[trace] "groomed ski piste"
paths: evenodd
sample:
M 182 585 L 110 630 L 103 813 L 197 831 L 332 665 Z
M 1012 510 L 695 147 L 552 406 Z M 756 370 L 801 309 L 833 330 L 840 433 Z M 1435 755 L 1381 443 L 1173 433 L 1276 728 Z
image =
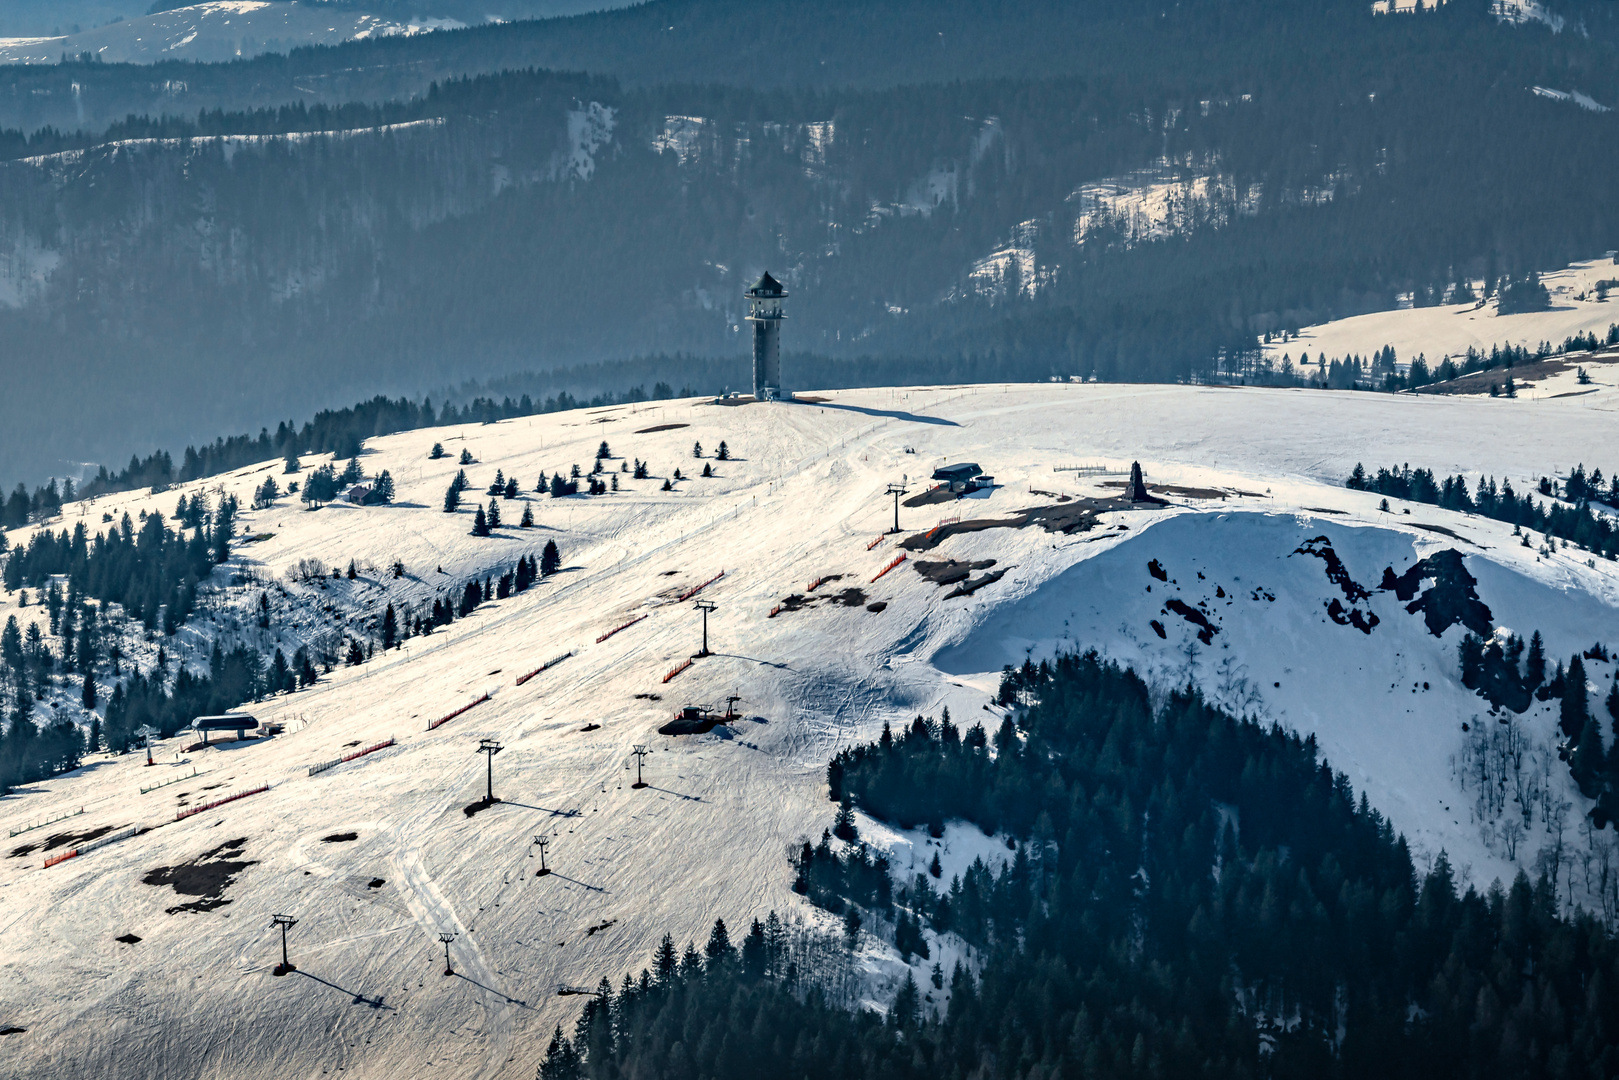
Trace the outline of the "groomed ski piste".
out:
M 1458 678 L 1459 625 L 1437 636 L 1378 582 L 1443 549 L 1460 551 L 1496 626 L 1544 634 L 1549 661 L 1619 638 L 1619 564 L 1521 542 L 1502 523 L 1344 489 L 1356 461 L 1510 478 L 1520 490 L 1619 446 L 1619 369 L 1593 363 L 1596 393 L 1531 401 L 1296 390 L 1067 384 L 830 391 L 797 403 L 660 402 L 374 437 L 360 460 L 369 476 L 388 468 L 398 485 L 396 506 L 245 509 L 229 574 L 278 581 L 312 603 L 350 602 L 370 615 L 511 566 L 555 538 L 564 566 L 535 586 L 294 694 L 242 707 L 286 733 L 187 753 L 181 736 L 144 755 L 94 755 L 83 768 L 0 799 L 7 831 L 83 810 L 83 815 L 13 838 L 0 861 L 0 1031 L 0 1071 L 13 1077 L 531 1077 L 554 1023 L 572 1024 L 580 999 L 558 991 L 641 970 L 664 933 L 701 942 L 718 915 L 738 934 L 765 912 L 833 926 L 792 891 L 786 848 L 832 823 L 823 770 L 831 753 L 921 713 L 994 728 L 1005 714 L 992 704 L 1002 665 L 1086 647 L 1135 666 L 1161 691 L 1191 683 L 1234 709 L 1316 734 L 1322 753 L 1408 838 L 1421 864 L 1441 851 L 1479 888 L 1535 866 L 1552 839 L 1538 814 L 1511 857 L 1464 775 L 1469 733 L 1496 721 Z M 472 511 L 498 468 L 531 490 L 538 474 L 590 463 L 605 438 L 612 460 L 645 459 L 652 475 L 604 496 L 524 497 L 538 524 L 471 536 Z M 1614 831 L 1583 834 L 1584 801 L 1555 757 L 1555 699 L 1518 719 L 1553 802 L 1566 802 L 1564 894 L 1594 905 L 1586 878 L 1598 857 L 1614 861 Z M 171 513 L 180 493 L 235 491 L 245 507 L 276 461 L 159 493 L 107 495 L 81 507 L 93 534 L 104 514 Z M 1090 529 L 1015 527 L 1016 511 L 1115 496 L 1135 460 L 1164 504 L 1104 509 Z M 977 462 L 998 486 L 960 499 L 901 508 L 897 537 L 887 485 L 905 478 L 914 497 L 939 464 Z M 869 934 L 856 954 L 857 998 L 882 1007 L 904 971 L 897 954 Z M 286 581 L 303 558 L 406 569 L 327 591 Z M 1003 843 L 959 822 L 945 832 L 944 881 L 977 857 L 1005 857 Z M 742 718 L 695 737 L 657 734 L 683 704 L 719 707 L 734 693 Z M 56 833 L 120 832 L 146 830 L 45 868 L 52 851 L 11 852 Z M 864 836 L 891 847 L 901 870 L 931 859 L 928 839 L 861 818 Z M 1371 633 L 1328 617 L 1349 592 L 1328 576 L 1327 548 L 1368 595 L 1352 603 Z M 924 576 L 918 563 L 980 562 L 965 596 Z M 665 682 L 700 646 L 701 614 L 679 597 L 724 572 L 693 598 L 713 601 L 709 654 Z M 439 509 L 463 448 L 477 459 L 461 512 Z M 281 941 L 270 915 L 291 914 L 291 976 L 273 977 Z M 494 739 L 493 805 L 469 815 L 486 790 L 481 740 Z M 1593 660 L 1586 666 L 1598 715 L 1614 665 Z M 184 810 L 266 785 L 266 790 L 175 820 Z M 309 769 L 392 739 L 396 743 L 311 775 Z M 634 747 L 645 746 L 645 788 L 634 788 Z M 445 977 L 440 933 L 451 933 L 452 977 Z M 538 835 L 552 874 L 536 877 Z M 260 585 L 230 593 L 247 610 Z

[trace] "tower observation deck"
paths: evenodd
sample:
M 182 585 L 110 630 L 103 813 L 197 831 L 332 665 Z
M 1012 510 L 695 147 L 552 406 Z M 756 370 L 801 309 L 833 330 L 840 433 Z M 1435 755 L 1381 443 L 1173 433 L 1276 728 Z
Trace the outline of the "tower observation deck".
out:
M 783 395 L 780 358 L 780 329 L 783 318 L 782 302 L 788 294 L 780 283 L 766 271 L 757 282 L 744 293 L 749 305 L 747 320 L 753 324 L 753 380 L 754 396 L 757 401 L 776 400 Z

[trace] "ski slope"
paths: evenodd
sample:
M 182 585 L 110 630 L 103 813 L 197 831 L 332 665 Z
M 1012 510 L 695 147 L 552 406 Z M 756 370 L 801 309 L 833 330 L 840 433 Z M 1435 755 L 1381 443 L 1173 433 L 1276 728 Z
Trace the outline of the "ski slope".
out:
M 1315 362 L 1323 352 L 1330 359 L 1342 359 L 1353 355 L 1367 358 L 1386 345 L 1392 345 L 1402 365 L 1423 354 L 1431 368 L 1444 358 L 1464 356 L 1470 346 L 1487 354 L 1492 346 L 1511 344 L 1535 349 L 1543 340 L 1556 346 L 1572 335 L 1594 333 L 1601 340 L 1611 324 L 1619 323 L 1619 289 L 1610 298 L 1598 299 L 1597 282 L 1619 280 L 1619 267 L 1610 257 L 1575 264 L 1541 276 L 1553 303 L 1548 311 L 1498 315 L 1493 301 L 1481 307 L 1472 303 L 1419 308 L 1407 307 L 1355 316 L 1301 329 L 1296 338 L 1262 345 L 1265 355 L 1277 364 L 1285 354 L 1297 361 L 1303 351 Z
M 246 614 L 273 581 L 281 615 L 327 604 L 355 625 L 559 543 L 562 573 L 296 694 L 244 707 L 287 734 L 187 753 L 180 737 L 157 746 L 158 765 L 97 754 L 82 769 L 0 799 L 7 831 L 83 809 L 83 815 L 12 838 L 0 861 L 0 1029 L 0 1063 L 16 1078 L 284 1075 L 530 1077 L 553 1025 L 577 1014 L 577 999 L 557 992 L 642 968 L 663 932 L 700 940 L 718 915 L 737 933 L 769 909 L 817 919 L 791 890 L 786 846 L 831 824 L 823 767 L 833 750 L 921 712 L 994 726 L 999 668 L 1061 648 L 1093 648 L 1136 666 L 1162 690 L 1192 682 L 1231 707 L 1315 733 L 1323 751 L 1429 860 L 1441 849 L 1477 885 L 1529 868 L 1552 841 L 1538 819 L 1512 857 L 1455 774 L 1488 706 L 1457 681 L 1457 626 L 1436 639 L 1388 593 L 1359 602 L 1380 620 L 1370 635 L 1328 619 L 1324 605 L 1343 594 L 1304 544 L 1324 535 L 1354 581 L 1369 588 L 1435 550 L 1460 549 L 1497 624 L 1546 636 L 1549 658 L 1619 638 L 1619 565 L 1521 546 L 1506 525 L 1419 505 L 1382 514 L 1375 498 L 1340 486 L 1353 465 L 1397 462 L 1524 482 L 1619 447 L 1619 392 L 1604 382 L 1593 394 L 1553 400 L 1421 397 L 1297 390 L 1058 384 L 828 392 L 812 403 L 729 406 L 679 400 L 374 437 L 360 461 L 396 478 L 397 506 L 247 509 L 223 589 L 175 651 L 199 659 L 212 633 L 262 643 Z M 896 556 L 887 485 L 962 460 L 978 462 L 1001 486 L 956 502 L 899 510 L 906 537 L 951 518 L 999 518 L 1067 496 L 1106 496 L 1121 478 L 1054 469 L 1141 462 L 1151 483 L 1182 486 L 1162 507 L 1110 511 L 1088 532 L 1001 527 L 955 535 L 873 580 Z M 588 468 L 603 438 L 615 457 L 646 459 L 654 476 L 612 495 L 530 500 L 538 526 L 471 537 L 471 512 L 498 467 L 531 490 L 540 470 Z M 156 494 L 124 493 L 70 506 L 66 523 L 173 509 L 179 493 L 235 491 L 245 507 L 278 460 Z M 1585 805 L 1553 754 L 1543 773 L 1550 795 L 1571 805 L 1562 841 L 1593 864 L 1615 834 L 1579 835 Z M 45 851 L 11 852 L 52 834 L 132 826 L 150 830 L 44 869 Z M 1006 576 L 962 598 L 920 576 L 916 561 L 993 559 Z M 734 692 L 746 718 L 701 737 L 661 737 L 656 730 L 684 703 L 719 705 Z M 233 874 L 212 911 L 168 911 L 198 898 L 163 882 L 209 851 L 215 874 Z M 360 580 L 301 586 L 286 575 L 304 557 L 363 567 Z M 710 655 L 663 682 L 699 646 L 700 615 L 678 596 L 725 571 L 698 595 L 711 601 Z M 903 866 L 929 858 L 925 836 L 867 825 Z M 958 823 L 945 836 L 947 868 L 1000 844 Z M 439 510 L 463 447 L 478 459 L 461 513 Z M 1520 720 L 1533 753 L 1550 753 L 1555 701 Z M 275 912 L 299 917 L 288 939 L 298 972 L 279 979 Z M 464 813 L 485 791 L 480 739 L 498 739 L 492 808 Z M 1218 631 L 1202 642 L 1193 623 L 1164 613 L 1168 599 L 1206 608 Z M 177 811 L 264 783 L 270 789 L 175 822 Z M 396 745 L 310 777 L 307 767 L 392 738 Z M 892 978 L 899 961 L 871 945 L 861 954 L 874 982 Z M 833 596 L 851 588 L 861 595 L 769 614 L 789 596 Z M 634 746 L 647 746 L 646 789 L 631 788 Z M 1588 664 L 1596 709 L 1614 665 Z M 552 875 L 535 877 L 534 836 L 544 834 Z M 709 463 L 718 476 L 660 486 L 677 466 L 688 477 Z M 444 977 L 440 932 L 453 932 L 454 977 Z M 428 724 L 487 693 L 488 700 L 430 732 Z M 565 652 L 573 655 L 519 686 L 515 679 Z M 1566 870 L 1570 895 L 1589 896 L 1577 867 Z M 8 595 L 0 615 L 39 616 Z M 711 458 L 723 438 L 736 460 Z

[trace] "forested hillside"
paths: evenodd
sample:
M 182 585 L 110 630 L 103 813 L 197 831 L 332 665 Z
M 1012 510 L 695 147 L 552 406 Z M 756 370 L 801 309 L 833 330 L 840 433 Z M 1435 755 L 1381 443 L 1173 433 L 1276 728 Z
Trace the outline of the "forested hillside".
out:
M 1444 1077 L 1600 1075 L 1613 1067 L 1615 941 L 1590 914 L 1559 917 L 1552 885 L 1523 875 L 1482 892 L 1462 882 L 1442 852 L 1424 872 L 1415 867 L 1405 839 L 1303 738 L 1228 717 L 1193 695 L 1173 694 L 1155 711 L 1139 678 L 1085 655 L 1007 672 L 1002 698 L 1032 706 L 993 735 L 918 716 L 906 731 L 840 753 L 829 766 L 829 793 L 886 820 L 918 825 L 958 817 L 1009 835 L 1016 854 L 999 871 L 977 860 L 962 875 L 897 874 L 858 837 L 846 808 L 839 830 L 794 854 L 797 891 L 844 917 L 850 949 L 869 931 L 890 938 L 903 957 L 933 958 L 923 927 L 970 942 L 981 965 L 933 963 L 930 987 L 909 973 L 885 1017 L 826 1009 L 811 972 L 782 960 L 776 916 L 753 922 L 738 951 L 721 921 L 701 953 L 666 938 L 649 971 L 600 985 L 569 1036 L 557 1029 L 538 1073 L 543 1080 L 659 1075 L 881 1077 L 991 1076 Z
M 0 447 L 19 480 L 261 424 L 378 392 L 419 395 L 458 381 L 679 352 L 715 363 L 702 391 L 733 385 L 743 351 L 738 297 L 747 277 L 769 267 L 792 289 L 787 347 L 814 358 L 788 374 L 799 386 L 970 378 L 1188 379 L 1268 331 L 1392 305 L 1400 292 L 1525 273 L 1614 247 L 1614 211 L 1600 183 L 1616 166 L 1615 116 L 1530 92 L 1541 85 L 1619 102 L 1619 78 L 1604 39 L 1496 22 L 1483 5 L 1458 1 L 1433 14 L 1376 18 L 1358 4 L 1191 3 L 1160 19 L 1112 6 L 1034 2 L 928 10 L 978 34 L 971 64 L 944 42 L 938 59 L 914 58 L 891 34 L 915 34 L 926 19 L 898 18 L 866 35 L 846 28 L 904 3 L 848 11 L 827 0 L 751 21 L 729 3 L 658 4 L 575 19 L 369 43 L 177 72 L 94 64 L 0 74 L 0 104 L 55 100 L 37 80 L 74 79 L 76 109 L 136 87 L 168 94 L 97 134 L 17 130 L 0 137 L 0 331 L 13 364 Z M 657 11 L 703 35 L 665 68 L 651 44 L 632 71 L 635 33 Z M 433 82 L 435 74 L 535 60 L 608 75 L 521 71 Z M 191 111 L 201 101 L 308 100 L 246 111 Z M 634 385 L 607 369 L 575 394 Z M 777 34 L 804 31 L 771 54 Z

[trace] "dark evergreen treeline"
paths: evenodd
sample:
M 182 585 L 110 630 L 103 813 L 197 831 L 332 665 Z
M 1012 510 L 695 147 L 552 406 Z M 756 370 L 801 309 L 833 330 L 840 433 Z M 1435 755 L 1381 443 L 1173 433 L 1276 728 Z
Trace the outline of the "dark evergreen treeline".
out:
M 67 575 L 70 595 L 118 603 L 148 629 L 156 628 L 161 613 L 164 633 L 173 634 L 194 608 L 197 585 L 211 574 L 214 566 L 228 560 L 237 507 L 233 497 L 228 497 L 210 513 L 199 498 L 184 501 L 176 528 L 171 528 L 161 512 L 146 515 L 138 530 L 126 512 L 120 524 L 90 539 L 82 522 L 57 534 L 45 528 L 36 532 L 26 547 L 19 546 L 7 557 L 3 578 L 8 591 L 28 585 L 38 588 L 54 575 Z
M 752 1080 L 759 1077 L 812 1077 L 818 1080 L 885 1080 L 912 1075 L 909 1050 L 874 1013 L 853 1014 L 827 1003 L 807 972 L 792 958 L 779 917 L 773 911 L 765 922 L 755 919 L 740 947 L 733 945 L 723 918 L 716 922 L 701 952 L 691 943 L 681 953 L 666 934 L 651 965 L 636 979 L 626 974 L 617 992 L 605 976 L 587 1002 L 570 1036 L 556 1027 L 537 1072 L 538 1080 L 602 1080 L 645 1076 L 684 1080 Z
M 1141 680 L 1087 654 L 1007 672 L 1002 697 L 1031 703 L 992 740 L 969 739 L 947 721 L 919 720 L 903 733 L 840 754 L 828 768 L 831 793 L 913 824 L 941 815 L 1000 826 L 1018 839 L 1003 870 L 978 863 L 947 886 L 924 875 L 895 885 L 889 911 L 872 895 L 852 898 L 880 923 L 954 930 L 977 947 L 981 971 L 933 972 L 931 992 L 908 980 L 886 1018 L 840 1013 L 727 955 L 672 964 L 672 942 L 660 949 L 659 975 L 603 989 L 568 1040 L 558 1031 L 539 1071 L 548 1080 L 641 1076 L 1016 1077 L 1286 1076 L 1399 1078 L 1605 1075 L 1619 1065 L 1619 947 L 1592 916 L 1559 917 L 1550 886 L 1520 877 L 1508 888 L 1461 889 L 1446 859 L 1419 875 L 1400 836 L 1317 757 L 1312 742 L 1224 715 L 1191 695 L 1175 694 L 1155 714 Z M 829 859 L 845 866 L 865 859 L 859 847 L 822 841 Z M 950 979 L 949 1011 L 927 1005 Z
M 1543 498 L 1538 502 L 1529 491 L 1520 495 L 1506 479 L 1498 487 L 1493 477 L 1479 479 L 1476 491 L 1470 491 L 1466 479 L 1459 475 L 1438 481 L 1431 470 L 1409 467 L 1379 468 L 1375 475 L 1369 475 L 1361 464 L 1357 464 L 1345 487 L 1476 514 L 1515 524 L 1516 530 L 1534 530 L 1609 559 L 1619 557 L 1619 530 L 1610 514 L 1593 512 L 1588 503 L 1600 502 L 1619 507 L 1619 474 L 1605 488 L 1600 468 L 1587 475 L 1582 463 L 1563 484 L 1543 476 L 1536 489 Z M 1522 542 L 1529 546 L 1527 533 Z

